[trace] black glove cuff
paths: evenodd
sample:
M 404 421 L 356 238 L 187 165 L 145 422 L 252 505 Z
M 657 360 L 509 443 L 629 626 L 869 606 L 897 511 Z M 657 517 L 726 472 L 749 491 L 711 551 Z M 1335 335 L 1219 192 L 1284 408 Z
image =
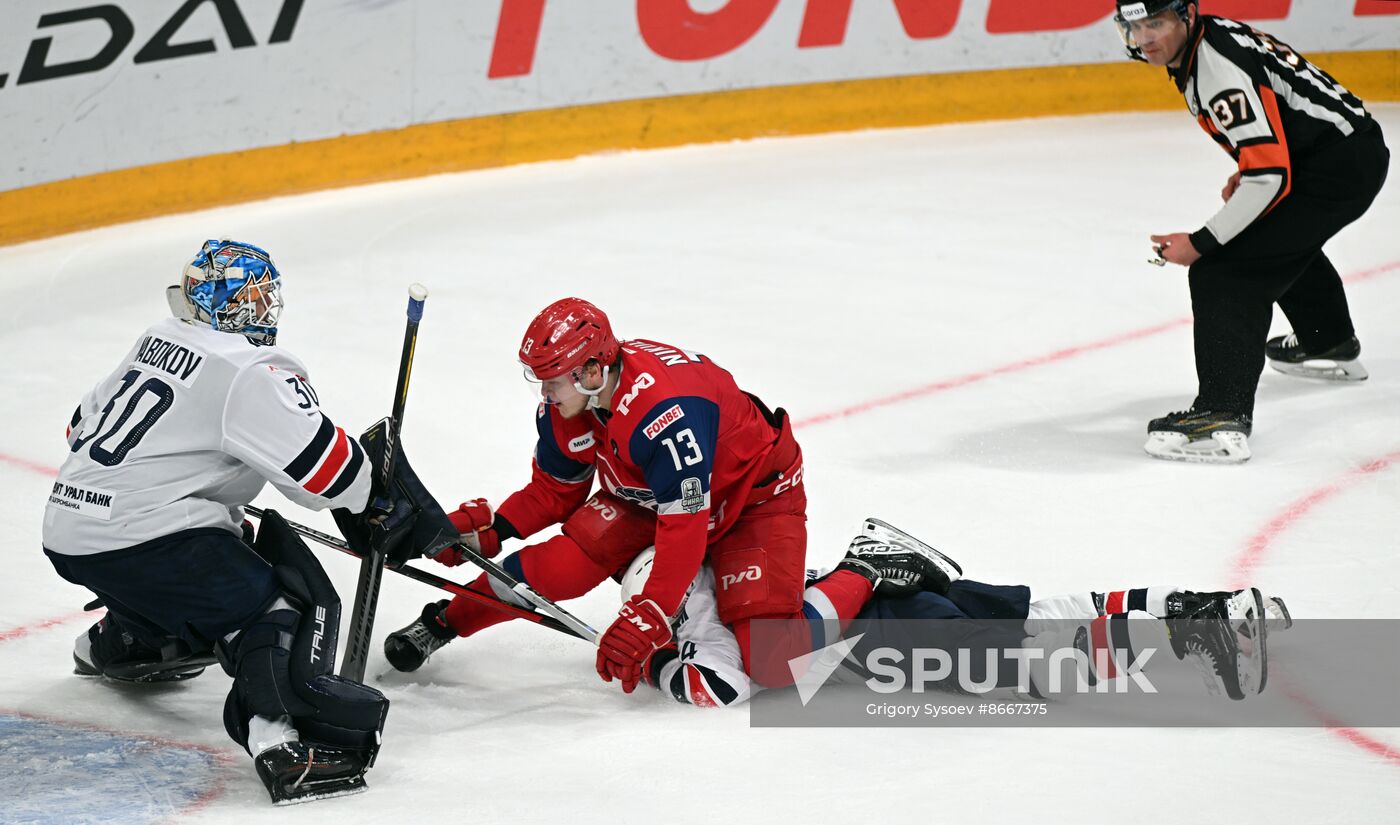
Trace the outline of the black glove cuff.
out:
M 665 648 L 655 652 L 651 658 L 646 675 L 646 682 L 653 687 L 659 686 L 660 674 L 665 665 L 678 658 L 679 654 L 675 648 Z
M 497 512 L 493 518 L 491 529 L 496 533 L 499 540 L 504 541 L 508 539 L 518 539 L 522 537 L 517 528 L 504 517 Z

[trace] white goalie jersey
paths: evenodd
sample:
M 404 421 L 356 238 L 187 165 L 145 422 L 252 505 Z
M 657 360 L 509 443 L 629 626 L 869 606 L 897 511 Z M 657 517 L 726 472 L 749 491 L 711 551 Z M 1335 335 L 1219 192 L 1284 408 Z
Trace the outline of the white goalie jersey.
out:
M 49 495 L 43 523 L 43 544 L 51 553 L 87 555 L 131 547 L 156 538 L 194 529 L 223 529 L 240 536 L 245 505 L 254 499 L 269 480 L 292 501 L 312 509 L 342 506 L 358 513 L 368 501 L 371 471 L 361 446 L 323 414 L 302 362 L 281 348 L 253 345 L 246 337 L 168 318 L 146 330 L 117 368 L 82 399 L 68 430 L 69 453 Z

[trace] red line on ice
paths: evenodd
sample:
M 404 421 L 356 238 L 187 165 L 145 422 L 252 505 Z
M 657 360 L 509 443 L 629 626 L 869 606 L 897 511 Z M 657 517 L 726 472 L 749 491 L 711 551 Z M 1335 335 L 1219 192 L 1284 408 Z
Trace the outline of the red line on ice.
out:
M 1332 483 L 1322 486 L 1292 502 L 1249 539 L 1244 550 L 1234 562 L 1234 583 L 1230 587 L 1237 589 L 1248 586 L 1255 570 L 1275 539 L 1316 507 L 1368 476 L 1386 469 L 1400 459 L 1400 449 L 1356 467 Z
M 34 623 L 7 630 L 0 631 L 0 643 L 16 640 L 32 633 L 38 631 L 75 621 L 89 615 L 90 611 L 79 611 L 42 620 Z
M 50 467 L 31 460 L 3 453 L 0 453 L 0 462 L 7 464 L 26 470 L 52 477 L 58 474 L 57 468 Z
M 1357 466 L 1337 480 L 1321 487 L 1293 501 L 1248 540 L 1244 549 L 1234 562 L 1232 590 L 1247 586 L 1276 538 L 1298 522 L 1320 504 L 1353 486 L 1358 482 L 1390 467 L 1400 460 L 1400 449 Z M 1400 750 L 1372 738 L 1354 728 L 1344 726 L 1308 697 L 1285 687 L 1286 695 L 1299 704 L 1332 733 L 1348 742 L 1396 765 L 1400 765 Z
M 1063 361 L 1153 336 L 1192 324 L 1191 317 L 1182 317 L 1170 321 L 1059 350 L 1043 355 L 939 381 L 798 420 L 793 423 L 794 428 L 798 428 L 826 423 L 977 383 L 991 378 Z M 1342 279 L 1349 284 L 1365 281 L 1392 272 L 1400 271 L 1400 260 L 1356 272 Z

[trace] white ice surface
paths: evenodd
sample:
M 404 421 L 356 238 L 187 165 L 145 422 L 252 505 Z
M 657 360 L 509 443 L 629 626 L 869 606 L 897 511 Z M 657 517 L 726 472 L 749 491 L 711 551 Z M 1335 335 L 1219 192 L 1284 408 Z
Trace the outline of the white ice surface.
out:
M 388 412 L 409 282 L 429 287 L 403 438 L 416 468 L 445 502 L 506 495 L 527 480 L 535 406 L 513 357 L 525 322 L 550 299 L 579 293 L 607 309 L 621 334 L 669 341 L 708 353 L 747 388 L 802 420 L 1190 317 L 1184 269 L 1147 266 L 1149 232 L 1192 231 L 1213 213 L 1232 165 L 1181 112 L 949 126 L 627 153 L 322 193 L 113 227 L 1 250 L 0 524 L 5 573 L 0 579 L 0 710 L 196 743 L 231 755 L 211 799 L 183 816 L 209 822 L 806 822 L 1189 821 L 1221 815 L 1264 822 L 1384 822 L 1400 807 L 1400 763 L 1324 729 L 750 730 L 746 712 L 693 711 L 651 692 L 628 696 L 596 679 L 588 646 L 518 622 L 449 646 L 418 674 L 394 674 L 376 653 L 368 677 L 394 701 L 369 794 L 275 810 L 218 721 L 228 680 L 219 672 L 159 691 L 121 690 L 70 675 L 70 641 L 90 620 L 72 615 L 89 595 L 59 579 L 39 550 L 41 511 L 73 406 L 147 324 L 167 313 L 162 292 L 203 238 L 229 234 L 270 248 L 286 279 L 281 343 L 307 361 L 325 408 L 348 429 Z M 1266 372 L 1261 380 L 1251 463 L 1235 468 L 1154 462 L 1141 452 L 1147 419 L 1189 404 L 1195 388 L 1189 324 L 800 428 L 810 500 L 810 559 L 832 564 L 865 515 L 880 515 L 956 556 L 973 579 L 1032 585 L 1038 593 L 1170 583 L 1214 589 L 1247 575 L 1305 617 L 1399 618 L 1400 518 L 1400 191 L 1393 182 L 1367 216 L 1327 247 L 1343 275 L 1380 271 L 1347 289 L 1372 379 L 1358 386 L 1321 385 Z M 376 638 L 408 621 L 437 591 L 387 575 Z M 157 793 L 92 793 L 91 808 L 171 814 Z M 573 604 L 579 615 L 602 627 L 617 608 L 611 584 Z M 348 604 L 356 576 L 354 561 L 328 553 L 324 562 Z M 22 808 L 25 783 L 0 775 L 0 822 Z M 258 501 L 328 530 L 329 517 L 296 510 L 270 492 Z M 1290 520 L 1294 503 L 1334 483 L 1338 491 Z M 1390 135 L 1400 135 L 1400 106 L 1374 106 Z M 1400 732 L 1370 729 L 1362 735 L 1400 749 Z M 237 179 L 189 181 L 193 188 L 237 187 Z M 56 770 L 36 756 L 9 771 Z

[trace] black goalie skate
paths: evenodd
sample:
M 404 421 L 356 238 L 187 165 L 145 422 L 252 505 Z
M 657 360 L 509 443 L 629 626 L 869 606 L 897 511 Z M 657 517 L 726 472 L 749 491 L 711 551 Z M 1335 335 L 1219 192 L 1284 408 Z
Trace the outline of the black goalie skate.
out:
M 1270 365 L 1277 371 L 1289 375 L 1335 381 L 1362 381 L 1368 379 L 1368 373 L 1358 359 L 1361 349 L 1358 339 L 1354 336 L 1339 344 L 1325 349 L 1312 351 L 1300 344 L 1295 333 L 1270 339 L 1266 344 L 1266 355 Z
M 300 742 L 282 743 L 261 753 L 255 759 L 256 772 L 268 790 L 274 805 L 285 805 L 363 792 L 368 789 L 364 777 L 368 766 L 363 755 L 355 750 L 327 747 Z
M 419 618 L 405 627 L 388 635 L 384 643 L 385 657 L 395 669 L 402 672 L 413 672 L 426 663 L 432 654 L 456 638 L 456 632 L 446 623 L 444 612 L 449 603 L 446 599 L 425 606 Z
M 159 649 L 147 646 L 122 629 L 105 616 L 75 641 L 73 656 L 75 674 L 83 676 L 99 676 L 116 681 L 138 683 L 155 683 L 187 680 L 200 675 L 206 668 L 218 661 L 212 651 L 195 652 L 182 640 L 171 638 Z
M 871 579 L 877 596 L 897 598 L 906 597 L 922 590 L 946 595 L 951 582 L 961 578 L 962 570 L 957 563 L 934 548 L 879 519 L 869 518 L 864 523 L 861 534 L 851 541 L 846 558 L 837 569 L 853 570 Z
M 1151 421 L 1148 426 L 1148 440 L 1145 445 L 1146 452 L 1156 458 L 1203 463 L 1228 464 L 1243 463 L 1251 457 L 1248 438 L 1252 430 L 1252 419 L 1246 414 L 1197 410 L 1193 409 L 1182 412 L 1174 412 Z
M 1214 695 L 1223 691 L 1234 701 L 1262 692 L 1267 680 L 1267 629 L 1262 596 L 1257 589 L 1251 588 L 1230 597 L 1203 601 L 1193 611 L 1165 620 L 1173 650 L 1179 660 L 1190 658 L 1200 671 L 1207 689 Z M 1246 634 L 1248 647 L 1242 648 L 1239 637 Z

